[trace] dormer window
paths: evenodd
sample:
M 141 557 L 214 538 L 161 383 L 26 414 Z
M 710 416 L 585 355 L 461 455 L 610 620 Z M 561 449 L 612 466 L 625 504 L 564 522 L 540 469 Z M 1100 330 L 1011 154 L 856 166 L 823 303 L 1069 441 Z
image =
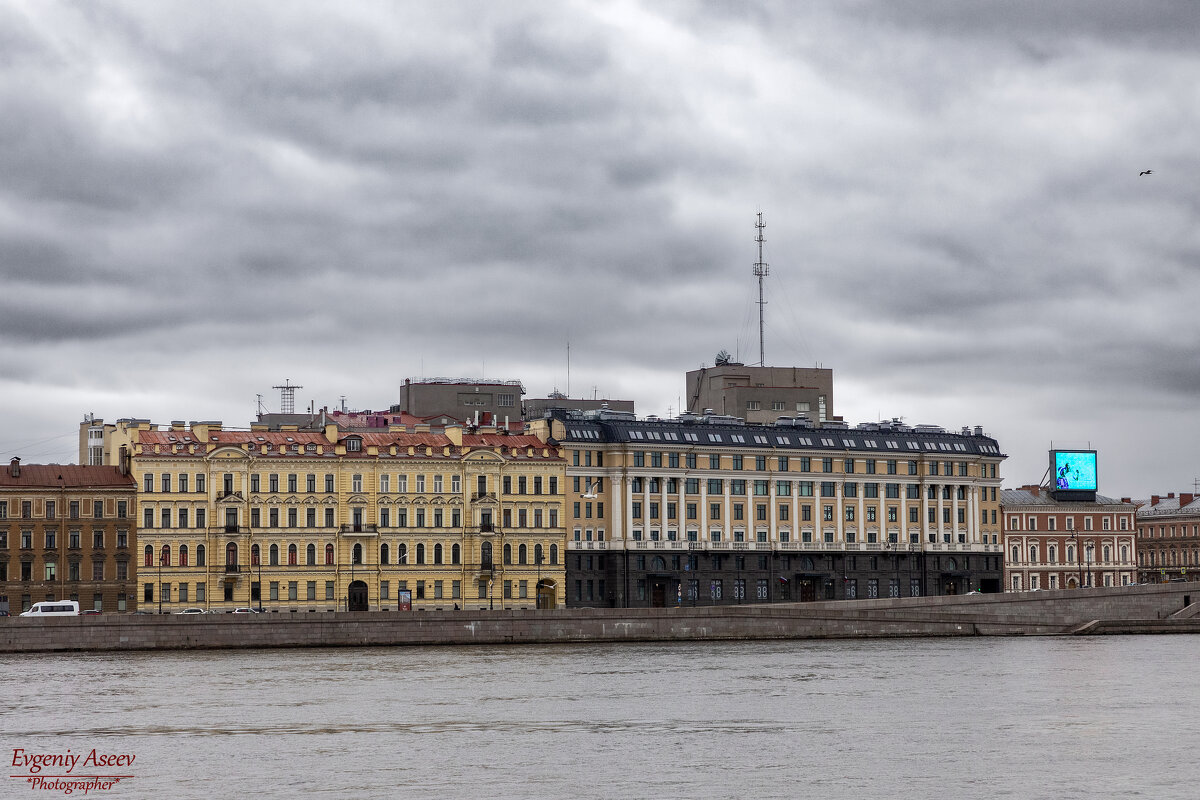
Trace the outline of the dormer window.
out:
M 359 438 L 348 438 L 346 441 L 347 452 L 360 452 L 362 447 L 362 440 Z

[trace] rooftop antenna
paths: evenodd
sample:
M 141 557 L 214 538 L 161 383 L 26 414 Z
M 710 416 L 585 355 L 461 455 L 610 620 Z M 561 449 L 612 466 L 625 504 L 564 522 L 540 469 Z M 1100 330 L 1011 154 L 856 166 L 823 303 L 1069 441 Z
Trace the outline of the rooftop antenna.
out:
M 262 400 L 264 396 L 259 392 L 256 396 L 256 414 L 259 416 L 263 415 L 265 411 Z
M 342 395 L 344 396 L 339 396 L 340 404 L 342 413 L 345 414 L 347 410 L 346 403 L 346 396 Z
M 281 414 L 294 414 L 294 400 L 295 390 L 304 387 L 297 385 L 291 385 L 289 379 L 285 379 L 285 384 L 272 387 L 281 390 Z
M 570 344 L 568 339 L 566 346 L 566 393 L 567 397 L 570 397 Z
M 769 274 L 769 265 L 763 261 L 763 244 L 765 240 L 763 234 L 766 225 L 762 220 L 762 214 L 760 210 L 757 214 L 757 221 L 755 225 L 757 230 L 756 241 L 758 245 L 758 260 L 753 266 L 753 274 L 758 278 L 759 301 L 758 299 L 759 311 L 760 355 L 760 366 L 765 367 L 764 307 L 765 303 L 763 291 L 763 278 Z

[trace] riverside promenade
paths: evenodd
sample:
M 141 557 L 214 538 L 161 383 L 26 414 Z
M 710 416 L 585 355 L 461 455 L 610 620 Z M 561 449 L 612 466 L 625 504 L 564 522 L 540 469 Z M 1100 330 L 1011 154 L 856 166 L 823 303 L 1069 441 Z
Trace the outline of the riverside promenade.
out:
M 1135 633 L 1200 633 L 1200 583 L 1171 583 L 1151 585 L 1071 590 L 958 596 L 701 607 L 412 612 L 274 613 L 146 616 L 121 614 L 39 619 L 12 617 L 0 620 L 0 653 L 87 651 L 325 647 L 665 641 L 1045 635 L 1089 635 Z

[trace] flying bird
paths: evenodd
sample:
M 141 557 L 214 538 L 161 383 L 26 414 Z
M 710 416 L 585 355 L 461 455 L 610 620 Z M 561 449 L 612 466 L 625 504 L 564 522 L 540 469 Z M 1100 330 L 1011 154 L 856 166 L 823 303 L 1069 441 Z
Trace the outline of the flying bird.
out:
M 1139 177 L 1152 174 L 1152 170 L 1146 170 L 1139 173 Z

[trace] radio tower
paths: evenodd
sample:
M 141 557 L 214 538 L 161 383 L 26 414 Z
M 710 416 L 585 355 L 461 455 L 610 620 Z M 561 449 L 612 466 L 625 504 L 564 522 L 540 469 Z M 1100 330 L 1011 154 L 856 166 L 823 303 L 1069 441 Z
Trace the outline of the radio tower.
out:
M 280 413 L 285 414 L 294 414 L 294 394 L 296 389 L 304 387 L 297 385 L 291 385 L 289 379 L 285 379 L 285 384 L 272 387 L 281 390 L 281 404 Z
M 757 213 L 756 227 L 757 231 L 756 241 L 758 245 L 758 260 L 753 267 L 753 273 L 758 278 L 759 300 L 760 356 L 760 366 L 765 367 L 764 309 L 765 303 L 763 292 L 763 278 L 769 274 L 769 265 L 763 261 L 763 244 L 765 240 L 763 234 L 766 225 L 762 220 L 762 211 Z

